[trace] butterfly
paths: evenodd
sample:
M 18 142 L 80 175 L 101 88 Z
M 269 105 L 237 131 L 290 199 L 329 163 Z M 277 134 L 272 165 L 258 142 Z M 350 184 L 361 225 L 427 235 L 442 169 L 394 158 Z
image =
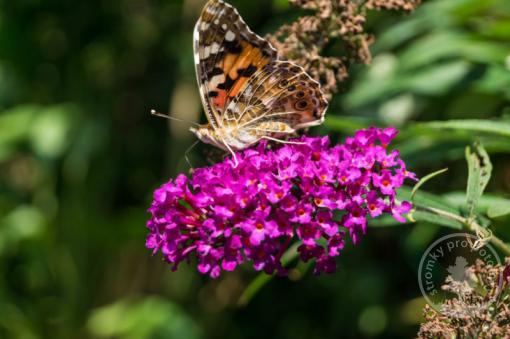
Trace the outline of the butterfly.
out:
M 194 58 L 198 85 L 202 102 L 209 123 L 189 129 L 202 141 L 218 147 L 233 154 L 237 165 L 234 151 L 244 149 L 263 139 L 284 142 L 281 138 L 295 134 L 297 130 L 321 124 L 328 104 L 324 97 L 319 84 L 306 73 L 303 68 L 291 62 L 279 60 L 276 49 L 269 42 L 251 31 L 235 8 L 221 0 L 208 0 L 195 26 L 194 33 Z

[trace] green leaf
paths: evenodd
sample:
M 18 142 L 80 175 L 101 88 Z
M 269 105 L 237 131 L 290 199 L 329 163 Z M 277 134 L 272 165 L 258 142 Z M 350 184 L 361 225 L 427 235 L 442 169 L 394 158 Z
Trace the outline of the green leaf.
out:
M 419 16 L 415 16 L 413 17 L 387 28 L 384 32 L 381 33 L 373 47 L 375 54 L 392 49 L 408 41 L 421 34 L 423 34 L 430 29 L 430 24 L 427 19 Z
M 418 71 L 410 71 L 403 74 L 400 81 L 395 83 L 397 84 L 396 89 L 400 91 L 410 90 L 425 95 L 443 95 L 466 76 L 470 70 L 470 65 L 466 62 L 462 60 L 457 60 L 442 64 L 430 66 Z
M 263 273 L 259 273 L 257 277 L 246 287 L 238 301 L 238 306 L 246 306 L 258 292 L 265 285 L 271 280 L 273 276 Z
M 500 201 L 490 206 L 487 211 L 487 216 L 490 218 L 495 218 L 503 216 L 508 215 L 510 214 L 510 200 L 505 200 L 507 201 Z
M 421 221 L 457 229 L 462 229 L 463 225 L 459 222 L 450 218 L 437 214 L 427 210 L 429 208 L 440 210 L 452 215 L 460 215 L 460 210 L 452 205 L 445 199 L 439 196 L 427 192 L 419 191 L 416 192 L 413 200 L 414 212 L 408 215 L 413 220 L 419 222 Z M 396 191 L 398 200 L 411 200 L 412 189 L 408 187 L 402 187 Z
M 463 44 L 463 40 L 465 40 L 465 34 L 446 31 L 442 31 L 426 35 L 419 39 L 409 46 L 405 52 L 401 54 L 401 67 L 407 69 L 416 68 L 421 66 L 428 65 L 442 58 L 458 55 L 459 49 L 459 45 Z
M 416 221 L 429 222 L 437 225 L 444 226 L 456 229 L 462 229 L 463 227 L 462 223 L 440 215 L 426 211 L 422 210 L 417 210 L 412 214 L 412 218 Z
M 395 71 L 382 70 L 377 72 L 373 71 L 367 74 L 366 78 L 356 83 L 356 86 L 344 97 L 344 106 L 350 109 L 380 101 L 382 98 L 394 96 L 402 92 L 408 93 L 413 92 L 426 95 L 442 95 L 448 91 L 465 77 L 468 73 L 470 69 L 470 65 L 461 59 L 440 64 L 430 66 L 417 70 L 400 71 L 394 75 Z M 382 62 L 375 63 L 378 59 L 374 59 L 374 68 L 391 69 L 391 56 L 386 56 Z M 378 73 L 385 73 L 389 73 L 382 78 Z M 389 65 L 377 66 L 386 63 Z
M 492 165 L 489 157 L 486 151 L 480 143 L 474 143 L 473 150 L 468 146 L 466 149 L 466 157 L 468 164 L 468 176 L 467 191 L 466 195 L 469 218 L 470 219 L 474 218 L 477 204 L 485 189 L 490 179 L 492 171 Z
M 432 207 L 446 211 L 453 214 L 460 214 L 460 209 L 449 203 L 447 200 L 440 196 L 430 193 L 422 191 L 418 191 L 415 195 L 413 201 L 413 205 L 418 206 Z M 405 186 L 397 189 L 397 197 L 399 201 L 406 200 L 411 201 L 411 196 L 412 188 Z
M 436 176 L 437 176 L 448 171 L 448 168 L 444 168 L 444 169 L 439 170 L 429 174 L 425 176 L 421 179 L 419 181 L 413 188 L 411 194 L 411 199 L 412 201 L 414 197 L 419 188 L 428 181 Z
M 510 137 L 510 121 L 498 120 L 466 119 L 468 120 L 459 120 L 437 121 L 417 124 L 411 128 L 416 131 L 432 130 L 438 130 L 451 129 L 461 131 L 487 133 L 506 137 Z
M 463 32 L 444 31 L 429 34 L 415 41 L 400 57 L 401 63 L 401 67 L 405 69 L 413 69 L 427 65 L 447 59 L 453 58 L 483 63 L 497 63 L 503 61 L 508 53 L 508 48 L 500 43 L 475 39 L 470 35 Z
M 510 143 L 507 138 L 495 137 L 483 137 L 477 138 L 471 133 L 447 133 L 435 131 L 428 133 L 407 133 L 411 130 L 405 130 L 399 134 L 398 141 L 392 148 L 400 150 L 401 157 L 417 168 L 422 165 L 429 166 L 439 166 L 443 163 L 465 159 L 465 146 L 477 139 L 481 141 L 489 154 L 503 153 L 510 154 Z M 464 204 L 465 202 L 465 191 L 464 193 Z
M 490 65 L 484 75 L 475 83 L 474 87 L 478 90 L 489 93 L 500 93 L 504 94 L 508 98 L 510 98 L 510 74 L 509 70 L 502 65 L 497 64 L 495 65 Z M 510 35 L 510 21 L 508 30 Z
M 238 306 L 246 306 L 251 300 L 258 292 L 264 286 L 275 276 L 264 273 L 260 273 L 245 289 L 242 294 L 238 300 Z M 297 242 L 290 247 L 282 256 L 281 262 L 284 267 L 286 265 L 297 257 L 298 255 L 297 249 L 301 243 Z
M 510 199 L 508 199 L 494 195 L 489 194 L 485 194 L 479 199 L 476 210 L 479 213 L 488 215 L 488 211 L 493 205 L 504 206 L 510 206 Z M 465 207 L 466 199 L 466 193 L 459 191 L 456 191 L 441 195 L 442 197 L 455 207 L 461 208 Z

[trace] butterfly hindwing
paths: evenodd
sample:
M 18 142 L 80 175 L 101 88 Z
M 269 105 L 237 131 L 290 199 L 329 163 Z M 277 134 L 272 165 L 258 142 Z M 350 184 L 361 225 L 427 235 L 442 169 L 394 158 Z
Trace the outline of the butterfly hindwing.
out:
M 290 62 L 282 61 L 275 61 L 268 64 L 250 78 L 236 96 L 227 105 L 225 119 L 238 122 L 239 128 L 252 129 L 259 132 L 274 129 L 276 134 L 286 134 L 301 128 L 313 126 L 322 123 L 327 106 L 327 102 L 324 97 L 319 84 L 315 81 L 300 67 Z M 270 123 L 272 128 L 267 127 Z
M 197 78 L 203 102 L 209 121 L 214 128 L 220 127 L 223 120 L 226 103 L 236 96 L 250 77 L 272 61 L 277 59 L 276 50 L 266 41 L 251 31 L 238 13 L 236 9 L 220 0 L 210 0 L 205 6 L 195 27 L 194 38 L 194 49 Z

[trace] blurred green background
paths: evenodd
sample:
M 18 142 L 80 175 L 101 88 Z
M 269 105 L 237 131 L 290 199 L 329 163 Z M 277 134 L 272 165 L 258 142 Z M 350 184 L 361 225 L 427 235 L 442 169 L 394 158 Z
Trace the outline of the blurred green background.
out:
M 193 267 L 182 265 L 176 273 L 145 248 L 145 223 L 153 189 L 175 175 L 188 170 L 183 152 L 195 140 L 184 125 L 149 116 L 151 107 L 188 120 L 203 120 L 194 73 L 192 50 L 192 30 L 204 0 L 123 0 L 113 1 L 3 0 L 0 5 L 0 338 L 288 338 L 409 337 L 416 334 L 423 304 L 417 281 L 417 269 L 422 252 L 433 240 L 449 230 L 423 222 L 403 225 L 373 224 L 359 246 L 349 245 L 338 260 L 338 273 L 316 277 L 303 270 L 294 271 L 290 278 L 274 278 L 244 307 L 237 306 L 238 297 L 257 274 L 246 267 L 213 280 L 199 275 Z M 367 27 L 377 38 L 372 66 L 356 65 L 331 104 L 326 124 L 311 131 L 338 139 L 368 124 L 395 125 L 402 130 L 396 143 L 409 167 L 421 176 L 447 166 L 451 170 L 427 185 L 426 189 L 460 206 L 467 177 L 463 148 L 478 138 L 483 142 L 495 166 L 489 189 L 490 195 L 509 198 L 510 184 L 510 4 L 509 0 L 430 0 L 409 15 L 395 12 L 371 12 Z M 263 35 L 294 19 L 298 13 L 284 0 L 231 0 L 254 30 Z M 485 119 L 491 126 L 478 122 L 452 130 L 423 122 L 449 119 Z M 194 166 L 203 164 L 212 147 L 200 145 L 191 155 Z M 509 241 L 508 217 L 494 220 L 494 232 Z

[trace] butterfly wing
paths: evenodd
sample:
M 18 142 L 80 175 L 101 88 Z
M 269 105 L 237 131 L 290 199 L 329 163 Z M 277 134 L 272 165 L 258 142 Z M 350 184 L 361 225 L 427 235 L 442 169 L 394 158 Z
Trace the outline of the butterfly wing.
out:
M 317 82 L 310 77 L 301 67 L 286 61 L 275 61 L 266 65 L 246 81 L 241 89 L 234 98 L 227 103 L 224 118 L 229 123 L 236 123 L 240 130 L 256 133 L 260 136 L 264 135 L 271 136 L 291 133 L 299 129 L 322 124 L 328 104 Z
M 210 0 L 205 6 L 194 30 L 194 50 L 197 79 L 204 108 L 208 119 L 213 128 L 221 127 L 224 120 L 225 108 L 227 103 L 238 94 L 250 77 L 271 62 L 277 59 L 277 52 L 268 42 L 251 31 L 242 19 L 236 9 L 220 0 Z

